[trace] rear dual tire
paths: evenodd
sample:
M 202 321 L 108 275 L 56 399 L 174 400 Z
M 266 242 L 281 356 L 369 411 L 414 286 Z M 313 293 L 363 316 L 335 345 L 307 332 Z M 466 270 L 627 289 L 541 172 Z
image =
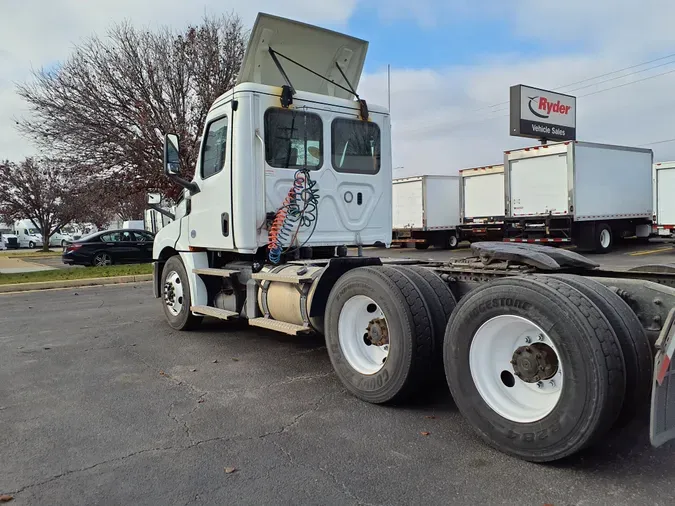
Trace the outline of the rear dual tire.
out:
M 562 280 L 544 276 L 531 276 L 526 278 L 503 279 L 477 288 L 460 301 L 448 323 L 444 344 L 444 365 L 449 386 L 459 410 L 483 440 L 503 452 L 527 460 L 537 462 L 553 461 L 570 455 L 591 444 L 610 429 L 621 413 L 626 387 L 626 371 L 621 345 L 612 325 L 587 295 Z M 561 375 L 549 377 L 544 372 L 542 381 L 534 381 L 532 376 L 527 377 L 528 382 L 515 376 L 514 372 L 529 374 L 537 350 L 524 351 L 539 339 L 555 354 Z M 533 358 L 522 366 L 517 350 Z M 516 365 L 509 363 L 510 352 L 498 351 L 508 345 Z M 548 388 L 558 398 L 553 402 L 546 398 Z M 491 353 L 502 361 L 482 360 Z M 483 347 L 472 347 L 474 342 L 483 343 Z M 528 407 L 518 411 L 520 405 Z
M 428 305 L 429 285 L 422 275 L 411 271 L 403 272 L 396 267 L 380 266 L 354 269 L 337 280 L 328 298 L 325 315 L 325 338 L 330 359 L 337 376 L 351 393 L 365 401 L 377 404 L 399 402 L 407 399 L 431 378 L 430 371 L 432 364 L 436 332 L 439 322 L 432 310 L 439 307 Z M 373 341 L 385 334 L 387 339 Z

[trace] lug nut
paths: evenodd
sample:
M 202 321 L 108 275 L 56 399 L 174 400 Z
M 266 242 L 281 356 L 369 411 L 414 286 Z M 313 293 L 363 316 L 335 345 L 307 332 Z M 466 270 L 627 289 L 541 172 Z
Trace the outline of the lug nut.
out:
M 542 385 L 544 384 L 540 381 L 537 382 L 537 387 L 539 388 L 543 388 L 544 385 Z
M 540 365 L 538 368 L 539 371 L 544 371 L 544 367 Z
M 518 349 L 514 352 L 519 355 L 522 353 L 522 350 L 520 349 Z
M 544 339 L 544 335 L 543 334 L 539 334 L 538 336 L 538 340 L 541 341 L 545 340 Z
M 525 341 L 528 345 L 529 344 L 533 341 L 532 340 L 528 335 L 525 339 Z
M 554 380 L 551 380 L 550 379 L 549 384 L 551 387 L 555 387 L 555 382 Z
M 529 353 L 531 352 L 531 346 L 530 348 L 529 346 L 524 349 Z

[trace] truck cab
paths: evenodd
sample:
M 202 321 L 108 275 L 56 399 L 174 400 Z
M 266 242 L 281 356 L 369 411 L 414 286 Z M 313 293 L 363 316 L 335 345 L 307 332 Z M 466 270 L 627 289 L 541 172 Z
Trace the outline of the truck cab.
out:
M 25 219 L 16 222 L 14 229 L 14 234 L 17 238 L 17 241 L 20 248 L 31 248 L 41 247 L 43 244 L 42 236 L 38 228 L 33 224 L 31 220 Z
M 182 251 L 199 248 L 241 255 L 257 255 L 279 261 L 281 256 L 312 248 L 313 254 L 335 250 L 336 246 L 387 244 L 391 242 L 391 156 L 389 115 L 387 110 L 354 99 L 366 54 L 367 42 L 330 31 L 267 15 L 260 15 L 252 34 L 236 86 L 216 100 L 208 113 L 194 176 L 185 194 L 188 213 L 161 229 L 155 243 L 155 257 L 159 258 L 166 247 Z M 178 152 L 173 144 L 169 154 Z

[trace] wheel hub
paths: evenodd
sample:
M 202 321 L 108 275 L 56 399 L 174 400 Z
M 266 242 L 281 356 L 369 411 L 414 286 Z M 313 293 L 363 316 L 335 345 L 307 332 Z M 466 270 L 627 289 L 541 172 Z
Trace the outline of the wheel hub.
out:
M 558 361 L 557 356 L 553 350 L 547 345 L 542 343 L 536 343 L 531 345 L 518 347 L 515 351 L 511 361 L 515 376 L 527 383 L 535 383 L 552 378 L 558 372 Z
M 370 321 L 368 327 L 366 340 L 372 345 L 378 346 L 382 346 L 388 344 L 389 340 L 388 329 L 384 318 L 378 318 Z
M 183 303 L 183 290 L 178 273 L 172 271 L 167 277 L 164 287 L 164 301 L 171 314 L 175 316 L 179 314 L 182 309 Z

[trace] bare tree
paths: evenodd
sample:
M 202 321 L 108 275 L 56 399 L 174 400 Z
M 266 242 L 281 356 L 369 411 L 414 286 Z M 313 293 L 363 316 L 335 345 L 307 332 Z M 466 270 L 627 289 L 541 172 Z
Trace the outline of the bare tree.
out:
M 9 223 L 22 219 L 30 219 L 43 237 L 43 250 L 48 250 L 50 237 L 62 226 L 81 217 L 85 207 L 84 203 L 91 197 L 86 188 L 78 184 L 80 179 L 72 179 L 72 172 L 63 169 L 59 163 L 53 160 L 29 158 L 18 164 L 7 161 L 0 163 L 0 217 Z
M 105 39 L 94 37 L 77 46 L 69 59 L 56 71 L 36 71 L 31 82 L 18 86 L 18 92 L 30 105 L 34 114 L 31 118 L 18 123 L 20 130 L 34 138 L 38 143 L 87 174 L 107 174 L 133 194 L 153 189 L 174 197 L 178 190 L 162 176 L 161 152 L 163 132 L 176 132 L 181 138 L 181 163 L 189 178 L 196 162 L 200 133 L 210 106 L 217 97 L 233 86 L 242 61 L 247 34 L 239 17 L 234 14 L 216 18 L 206 18 L 199 26 L 189 26 L 182 34 L 166 29 L 156 32 L 139 30 L 126 23 L 114 26 Z

